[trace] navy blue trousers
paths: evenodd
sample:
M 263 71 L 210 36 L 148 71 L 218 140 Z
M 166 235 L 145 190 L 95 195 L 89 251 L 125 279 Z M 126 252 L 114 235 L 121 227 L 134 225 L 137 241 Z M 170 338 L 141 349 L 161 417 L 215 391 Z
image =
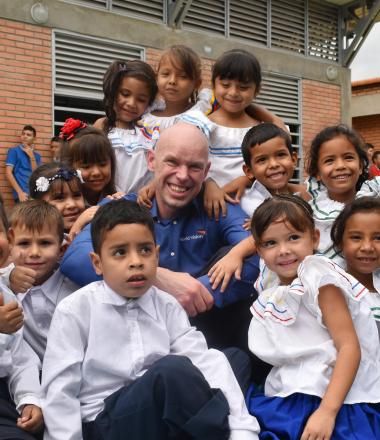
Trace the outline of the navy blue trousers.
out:
M 158 361 L 140 378 L 127 387 L 123 387 L 105 400 L 105 408 L 93 422 L 83 424 L 83 440 L 167 440 L 171 439 L 180 440 L 228 440 L 230 433 L 228 422 L 229 408 L 228 402 L 220 390 L 211 388 L 200 371 L 194 366 L 188 358 L 175 355 L 168 355 Z
M 17 420 L 20 415 L 19 414 L 15 407 L 15 405 L 10 396 L 7 382 L 4 378 L 0 378 L 0 440 L 35 440 L 36 438 L 31 434 L 25 431 L 17 426 Z

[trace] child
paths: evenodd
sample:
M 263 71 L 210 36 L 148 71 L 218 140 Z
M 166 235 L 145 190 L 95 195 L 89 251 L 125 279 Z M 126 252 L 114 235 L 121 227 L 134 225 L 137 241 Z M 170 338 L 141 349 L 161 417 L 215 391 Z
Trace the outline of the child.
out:
M 30 196 L 34 199 L 44 200 L 56 207 L 63 217 L 64 227 L 64 232 L 69 233 L 74 224 L 85 210 L 85 203 L 82 192 L 81 176 L 75 170 L 62 163 L 55 162 L 42 165 L 33 171 L 29 183 L 29 190 Z
M 104 76 L 103 82 L 105 118 L 101 118 L 95 122 L 94 126 L 104 131 L 110 140 L 116 156 L 116 173 L 115 182 L 117 190 L 125 193 L 136 192 L 151 179 L 151 175 L 147 167 L 146 152 L 153 148 L 153 138 L 154 130 L 150 131 L 137 122 L 156 96 L 157 88 L 154 71 L 147 63 L 137 60 L 124 62 L 120 61 L 114 61 L 107 70 Z
M 10 439 L 25 440 L 31 440 L 35 439 L 33 434 L 41 431 L 43 424 L 43 420 L 40 402 L 39 362 L 37 357 L 23 339 L 22 330 L 18 330 L 9 334 L 0 333 L 0 438 L 6 440 Z M 14 296 L 4 285 L 0 284 L 1 294 L 1 302 L 7 305 L 16 303 Z
M 64 250 L 62 245 L 63 237 L 63 219 L 57 208 L 43 200 L 30 200 L 16 206 L 12 212 L 9 235 L 12 248 L 11 253 L 15 266 L 24 266 L 34 271 L 34 286 L 25 293 L 15 292 L 23 307 L 26 319 L 24 325 L 24 337 L 29 344 L 42 361 L 46 346 L 47 335 L 56 305 L 64 298 L 76 290 L 77 286 L 62 275 L 58 269 L 59 262 Z
M 116 191 L 114 182 L 116 167 L 116 163 L 114 150 L 106 136 L 99 130 L 93 127 L 89 127 L 81 121 L 70 118 L 66 120 L 60 135 L 67 143 L 62 154 L 63 160 L 67 162 L 73 168 L 80 171 L 83 182 L 82 191 L 86 202 L 90 205 L 95 205 L 101 200 L 108 195 L 113 195 Z
M 32 172 L 37 166 L 41 164 L 41 155 L 34 150 L 34 145 L 36 138 L 36 129 L 30 125 L 25 125 L 22 131 L 21 138 L 21 144 L 9 149 L 7 154 L 6 163 L 6 177 L 13 190 L 13 196 L 16 202 L 21 202 L 28 199 L 28 181 Z
M 208 350 L 203 335 L 190 326 L 186 313 L 172 296 L 152 286 L 156 275 L 158 256 L 154 235 L 154 224 L 149 212 L 128 200 L 111 201 L 99 209 L 90 225 L 94 251 L 91 256 L 94 267 L 104 280 L 91 283 L 60 303 L 53 318 L 41 379 L 45 393 L 44 414 L 47 429 L 45 440 L 76 438 L 96 440 L 105 438 L 152 439 L 182 438 L 205 439 L 257 439 L 257 422 L 248 416 L 239 386 L 224 355 L 216 350 Z
M 372 163 L 369 168 L 369 178 L 372 179 L 377 176 L 380 176 L 380 151 L 378 150 L 374 152 L 372 156 Z
M 363 141 L 355 131 L 344 125 L 337 125 L 325 128 L 314 138 L 311 144 L 306 170 L 310 177 L 308 190 L 312 197 L 310 204 L 312 208 L 315 221 L 321 235 L 319 247 L 320 252 L 333 259 L 339 264 L 339 257 L 332 248 L 330 233 L 332 223 L 343 208 L 345 204 L 353 201 L 359 188 L 365 179 L 365 170 L 368 164 L 367 156 L 363 148 Z
M 346 271 L 356 278 L 357 280 L 369 290 L 369 294 L 364 297 L 364 301 L 368 303 L 375 319 L 380 333 L 380 200 L 375 197 L 361 197 L 350 204 L 346 205 L 336 219 L 331 230 L 331 236 L 333 243 L 335 249 L 342 254 L 345 259 Z
M 297 196 L 281 195 L 265 201 L 254 213 L 252 221 L 252 232 L 259 253 L 268 267 L 278 275 L 281 285 L 263 291 L 251 308 L 253 316 L 249 331 L 249 345 L 252 352 L 273 366 L 265 384 L 265 395 L 255 395 L 251 390 L 247 400 L 250 412 L 258 418 L 261 428 L 260 438 L 283 439 L 376 439 L 380 438 L 380 349 L 375 321 L 370 318 L 370 312 L 363 299 L 368 294 L 367 289 L 325 257 L 311 255 L 318 247 L 318 232 L 315 228 L 310 206 Z
M 52 155 L 52 160 L 55 162 L 59 162 L 61 157 L 61 153 L 62 143 L 63 145 L 62 139 L 59 138 L 59 136 L 55 136 L 51 138 L 50 143 L 50 148 Z

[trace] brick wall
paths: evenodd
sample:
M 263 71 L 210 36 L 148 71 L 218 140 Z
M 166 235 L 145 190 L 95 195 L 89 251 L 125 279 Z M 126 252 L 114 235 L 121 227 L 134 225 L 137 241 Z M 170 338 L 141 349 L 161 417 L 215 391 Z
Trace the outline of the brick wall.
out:
M 327 126 L 339 123 L 341 119 L 341 110 L 340 106 L 341 96 L 341 92 L 340 87 L 335 85 L 308 80 L 302 80 L 302 117 L 303 139 L 303 145 L 304 157 L 306 158 L 310 144 L 315 135 L 322 129 Z
M 354 128 L 361 134 L 366 142 L 373 144 L 376 148 L 380 150 L 380 115 L 371 115 L 369 116 L 357 117 L 353 118 L 352 123 Z
M 22 127 L 27 124 L 33 125 L 37 131 L 37 150 L 46 158 L 51 159 L 48 146 L 52 131 L 52 68 L 51 45 L 51 30 L 37 26 L 0 19 L 0 191 L 7 205 L 11 204 L 12 197 L 10 188 L 5 179 L 5 159 L 8 148 L 19 143 Z

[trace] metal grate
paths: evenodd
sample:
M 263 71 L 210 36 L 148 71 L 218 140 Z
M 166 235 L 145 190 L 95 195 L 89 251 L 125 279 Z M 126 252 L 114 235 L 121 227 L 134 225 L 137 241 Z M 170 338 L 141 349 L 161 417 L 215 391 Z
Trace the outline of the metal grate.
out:
M 276 0 L 271 2 L 271 46 L 299 53 L 300 54 L 305 54 L 305 2 L 302 0 L 287 1 L 289 0 Z
M 298 155 L 298 163 L 292 181 L 299 181 L 303 180 L 302 163 L 303 165 L 302 150 L 300 104 L 300 81 L 296 78 L 270 74 L 264 74 L 260 93 L 256 100 L 260 104 L 264 104 L 269 110 L 282 118 L 289 127 L 293 146 Z
M 54 122 L 56 132 L 67 117 L 81 118 L 91 123 L 102 114 L 102 100 L 103 96 L 102 87 L 103 76 L 110 63 L 116 59 L 127 60 L 144 58 L 144 49 L 108 40 L 101 39 L 60 31 L 54 31 L 53 37 L 54 51 Z
M 314 0 L 309 0 L 308 21 L 308 30 L 309 34 L 308 47 L 308 55 L 313 56 L 332 61 L 339 61 L 339 34 L 338 27 L 339 13 L 338 8 L 333 6 L 334 5 L 323 4 Z
M 225 19 L 226 15 L 226 4 L 225 0 L 193 0 L 190 7 L 183 22 L 184 27 L 194 28 L 198 30 L 216 32 L 225 35 L 226 31 L 226 24 Z
M 229 34 L 230 36 L 244 39 L 261 44 L 267 45 L 267 33 L 268 11 L 267 0 L 230 0 L 229 5 Z
M 146 1 L 140 0 L 111 0 L 111 11 L 118 13 L 123 13 L 129 15 L 137 15 L 150 20 L 163 22 L 164 18 L 164 0 L 150 0 Z

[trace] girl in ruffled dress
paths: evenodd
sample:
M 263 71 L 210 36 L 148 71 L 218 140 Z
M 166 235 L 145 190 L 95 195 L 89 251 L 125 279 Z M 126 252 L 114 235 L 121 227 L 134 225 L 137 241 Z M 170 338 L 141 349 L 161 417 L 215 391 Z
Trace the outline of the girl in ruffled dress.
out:
M 368 290 L 326 257 L 312 255 L 318 247 L 319 234 L 315 228 L 311 207 L 297 196 L 281 195 L 267 200 L 255 211 L 252 221 L 252 233 L 257 245 L 258 251 L 268 267 L 279 276 L 280 285 L 261 292 L 251 309 L 253 316 L 249 331 L 249 347 L 253 353 L 273 366 L 266 380 L 264 394 L 256 394 L 252 388 L 248 393 L 247 402 L 250 411 L 259 421 L 261 428 L 260 439 L 300 440 L 374 440 L 380 438 L 380 350 L 376 325 L 364 300 Z
M 362 197 L 347 205 L 339 215 L 332 226 L 331 235 L 334 247 L 345 259 L 345 268 L 347 272 L 353 276 L 363 285 L 367 288 L 370 293 L 365 296 L 364 300 L 368 303 L 378 327 L 380 335 L 380 200 L 376 197 L 366 197 Z

